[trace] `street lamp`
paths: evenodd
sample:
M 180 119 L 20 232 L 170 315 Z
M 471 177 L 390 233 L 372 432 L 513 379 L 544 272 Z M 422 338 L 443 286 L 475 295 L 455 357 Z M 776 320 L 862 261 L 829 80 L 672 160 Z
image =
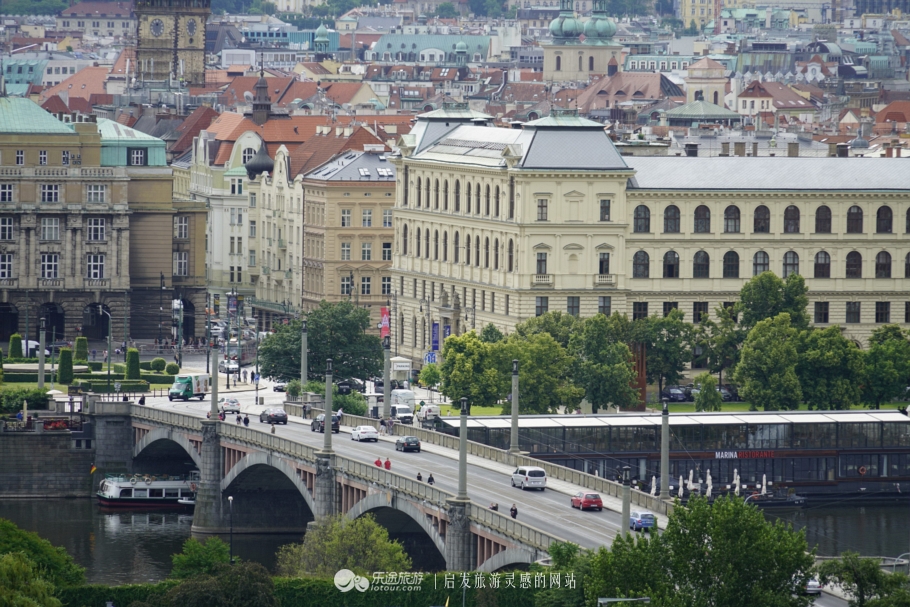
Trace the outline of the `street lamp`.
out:
M 108 337 L 108 343 L 107 360 L 108 364 L 107 373 L 107 393 L 110 394 L 111 388 L 111 372 L 112 340 L 112 318 L 111 313 L 104 310 L 103 305 L 98 303 L 99 316 L 106 314 L 109 318 Z
M 165 278 L 163 272 L 161 272 L 160 276 L 159 309 L 158 336 L 158 348 L 160 354 L 160 350 L 162 341 L 162 326 L 163 304 L 163 293 L 165 289 Z
M 233 548 L 233 496 L 228 497 L 230 512 L 230 564 L 234 565 Z

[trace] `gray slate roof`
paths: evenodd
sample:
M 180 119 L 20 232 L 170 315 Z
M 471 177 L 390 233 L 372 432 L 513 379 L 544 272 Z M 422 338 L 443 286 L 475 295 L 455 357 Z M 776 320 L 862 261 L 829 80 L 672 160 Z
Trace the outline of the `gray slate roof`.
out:
M 385 182 L 395 185 L 395 166 L 387 160 L 387 153 L 369 153 L 361 151 L 346 152 L 327 162 L 305 175 L 305 179 L 312 179 L 330 181 L 377 182 Z
M 635 157 L 628 160 L 637 174 L 628 182 L 631 190 L 762 190 L 777 191 L 786 190 L 823 191 L 827 190 L 910 191 L 910 166 L 905 158 L 866 158 L 720 157 Z

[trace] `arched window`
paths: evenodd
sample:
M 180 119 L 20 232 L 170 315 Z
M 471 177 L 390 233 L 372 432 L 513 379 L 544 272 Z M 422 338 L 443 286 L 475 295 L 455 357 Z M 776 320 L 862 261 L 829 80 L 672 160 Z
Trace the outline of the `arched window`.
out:
M 853 252 L 848 253 L 846 260 L 846 278 L 851 279 L 851 278 L 855 279 L 862 278 L 862 255 L 854 250 Z
M 800 211 L 796 206 L 790 205 L 785 209 L 784 216 L 784 233 L 800 233 Z
M 863 233 L 863 210 L 858 206 L 853 205 L 848 211 L 847 216 L 847 233 Z
M 471 213 L 472 195 L 472 185 L 467 182 L 465 192 L 466 199 L 465 212 L 467 213 Z
M 431 198 L 430 193 L 431 187 L 431 183 L 428 177 L 425 181 L 425 193 L 426 207 L 429 208 L 431 203 Z
M 664 233 L 680 233 L 680 211 L 678 207 L 674 205 L 670 205 L 665 209 L 664 218 Z
M 459 262 L 460 254 L 459 248 L 460 244 L 460 235 L 457 231 L 454 232 L 453 253 L 453 262 L 457 264 Z
M 588 71 L 594 72 L 594 58 L 593 56 L 589 56 L 588 65 Z
M 449 187 L 448 180 L 444 180 L 443 185 L 443 210 L 446 211 L 448 210 L 448 203 Z
M 826 206 L 821 206 L 816 210 L 815 227 L 815 233 L 822 233 L 826 234 L 831 233 L 832 223 L 832 216 L 830 208 Z
M 499 218 L 500 212 L 500 187 L 496 185 L 494 193 L 494 216 Z
M 560 56 L 556 56 L 556 64 L 555 71 L 561 71 L 561 58 Z
M 757 276 L 769 270 L 769 257 L 767 253 L 763 251 L 758 251 L 753 258 L 753 276 Z
M 644 251 L 637 251 L 633 257 L 633 278 L 649 278 L 649 270 L 650 262 L 648 253 Z
M 402 230 L 402 241 L 403 255 L 408 256 L 408 240 L 409 242 L 408 233 L 408 225 L 404 223 Z
M 816 253 L 814 267 L 814 278 L 830 278 L 830 255 L 823 251 Z
M 416 237 L 415 241 L 416 245 L 416 257 L 420 259 L 421 253 L 421 229 L 417 227 L 416 232 Z
M 438 261 L 439 257 L 439 235 L 438 230 L 434 231 L 434 236 L 433 240 L 434 248 L 433 259 Z
M 481 260 L 480 247 L 480 239 L 478 235 L 475 239 L 475 266 L 480 267 Z
M 442 248 L 442 261 L 447 262 L 448 260 L 448 253 L 447 255 L 448 247 L 448 235 L 447 231 L 443 231 Z
M 784 254 L 783 267 L 783 277 L 785 278 L 791 274 L 799 274 L 799 257 L 797 253 L 793 251 L 789 251 Z
M 724 255 L 723 262 L 723 278 L 739 278 L 739 268 L 740 264 L 739 255 L 733 251 L 729 251 Z
M 679 278 L 679 257 L 677 253 L 673 251 L 669 251 L 664 255 L 663 262 L 663 278 Z
M 739 207 L 732 205 L 726 208 L 724 212 L 724 233 L 740 233 L 740 221 L 741 217 Z
M 460 197 L 461 191 L 460 180 L 455 180 L 454 189 L 454 212 L 460 212 Z
M 709 278 L 710 270 L 710 262 L 708 253 L 704 251 L 700 251 L 695 253 L 693 260 L 693 278 Z
M 644 205 L 638 205 L 634 211 L 634 220 L 633 231 L 637 233 L 646 233 L 650 232 L 650 211 L 648 207 Z
M 427 228 L 425 231 L 425 258 L 429 260 L 430 258 L 430 230 Z
M 412 317 L 412 346 L 416 348 L 417 346 L 417 321 L 416 317 Z
M 437 209 L 439 208 L 440 196 L 440 186 L 439 181 L 437 178 L 434 183 L 434 208 Z
M 422 204 L 422 180 L 419 176 L 417 179 L 417 194 L 416 205 L 419 209 Z
M 694 233 L 710 233 L 710 211 L 707 206 L 701 205 L 696 208 L 694 216 Z
M 490 215 L 490 186 L 486 184 L 485 191 L 485 215 L 488 216 Z
M 484 241 L 484 268 L 490 268 L 490 240 L 487 236 Z
M 882 251 L 877 254 L 875 266 L 875 278 L 891 278 L 892 261 L 891 256 L 888 252 Z
M 892 233 L 893 213 L 889 206 L 882 206 L 877 210 L 876 219 L 876 233 Z
M 481 185 L 478 183 L 476 186 L 475 195 L 476 205 L 475 214 L 480 215 L 481 213 Z
M 471 238 L 467 233 L 465 236 L 465 265 L 471 266 Z
M 499 270 L 499 242 L 497 238 L 494 242 L 493 250 L 494 254 L 494 262 L 493 266 L 494 270 Z
M 754 210 L 754 220 L 753 233 L 770 233 L 770 213 L 768 207 L 761 205 Z
M 513 272 L 514 250 L 514 244 L 512 239 L 510 239 L 508 244 L 507 271 L 509 272 Z M 910 255 L 908 255 L 908 260 L 910 260 Z
M 244 165 L 250 162 L 255 155 L 256 151 L 252 148 L 245 148 L 242 153 L 242 158 L 241 160 Z

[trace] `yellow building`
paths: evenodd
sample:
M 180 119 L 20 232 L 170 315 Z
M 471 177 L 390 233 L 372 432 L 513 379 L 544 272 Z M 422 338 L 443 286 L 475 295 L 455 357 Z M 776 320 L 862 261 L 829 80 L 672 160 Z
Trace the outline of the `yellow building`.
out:
M 139 0 L 135 9 L 138 26 L 138 40 L 136 50 L 137 73 L 140 81 L 167 81 L 171 79 L 199 86 L 205 84 L 205 45 L 206 23 L 210 13 L 210 0 L 171 0 L 165 4 L 154 0 Z
M 559 16 L 550 23 L 551 42 L 541 45 L 544 52 L 543 81 L 548 82 L 582 82 L 590 80 L 593 76 L 612 75 L 618 71 L 622 62 L 622 45 L 613 41 L 612 37 L 617 32 L 615 23 L 606 16 L 606 0 L 595 0 L 593 16 L 584 23 L 576 18 L 572 8 L 572 0 L 560 0 L 561 10 Z M 585 37 L 584 43 L 579 39 L 583 33 Z
M 693 20 L 699 28 L 703 28 L 706 24 L 714 19 L 714 0 L 680 0 L 679 9 L 679 14 L 680 18 L 687 28 Z M 724 4 L 722 8 L 740 8 L 743 2 L 736 0 L 726 0 L 730 5 Z M 735 2 L 738 6 L 732 6 Z

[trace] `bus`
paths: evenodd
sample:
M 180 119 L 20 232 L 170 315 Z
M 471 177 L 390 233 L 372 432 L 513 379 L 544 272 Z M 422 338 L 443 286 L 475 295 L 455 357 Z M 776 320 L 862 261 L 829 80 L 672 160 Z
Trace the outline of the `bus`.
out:
M 232 338 L 222 346 L 222 352 L 225 360 L 234 360 L 238 362 L 239 366 L 251 365 L 255 362 L 257 350 L 256 340 L 246 339 L 240 340 L 239 344 L 237 338 Z

